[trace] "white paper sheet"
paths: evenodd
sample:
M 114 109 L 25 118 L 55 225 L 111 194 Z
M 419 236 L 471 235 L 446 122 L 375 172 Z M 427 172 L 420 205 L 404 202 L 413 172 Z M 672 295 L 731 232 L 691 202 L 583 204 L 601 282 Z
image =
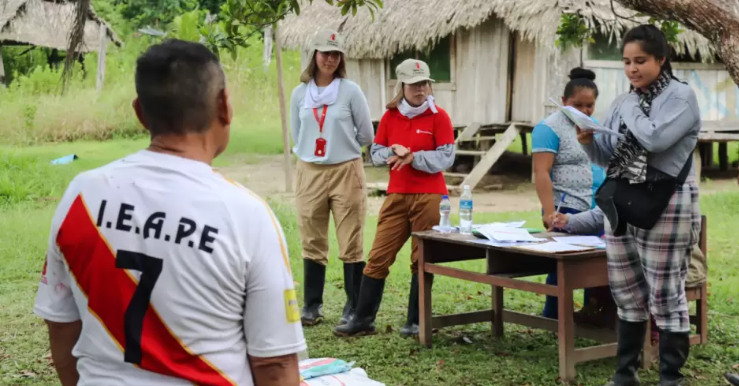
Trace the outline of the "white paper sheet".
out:
M 592 250 L 592 247 L 584 247 L 573 245 L 555 242 L 546 242 L 548 243 L 531 244 L 529 245 L 517 246 L 517 248 L 541 252 L 552 253 L 574 252 Z
M 604 240 L 599 237 L 595 236 L 567 236 L 565 237 L 553 237 L 552 239 L 557 242 L 567 244 L 574 245 L 593 246 L 597 247 L 601 246 L 605 246 Z
M 550 98 L 550 101 L 556 105 L 567 117 L 581 129 L 594 131 L 596 133 L 607 135 L 615 136 L 620 138 L 624 136 L 620 133 L 609 129 L 608 128 L 597 123 L 590 117 L 571 106 L 560 106 L 554 99 Z
M 531 244 L 533 242 L 524 241 L 526 242 L 500 242 L 491 240 L 483 239 L 475 238 L 477 239 L 471 240 L 471 242 L 479 244 L 488 245 L 498 247 L 507 247 L 527 245 Z
M 477 229 L 478 231 L 490 240 L 500 242 L 516 242 L 525 241 L 530 242 L 539 241 L 541 240 L 534 237 L 525 229 L 494 226 L 485 226 Z
M 474 225 L 473 227 L 474 229 L 478 229 L 482 227 L 488 227 L 515 228 L 519 228 L 525 225 L 526 221 L 515 221 L 513 222 L 499 222 L 484 224 Z

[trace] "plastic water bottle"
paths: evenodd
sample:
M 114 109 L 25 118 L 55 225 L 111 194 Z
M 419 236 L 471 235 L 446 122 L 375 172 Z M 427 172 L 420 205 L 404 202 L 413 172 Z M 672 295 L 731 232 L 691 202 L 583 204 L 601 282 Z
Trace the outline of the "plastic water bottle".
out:
M 460 233 L 470 235 L 468 234 L 472 234 L 473 216 L 473 199 L 471 190 L 469 185 L 465 185 L 463 188 L 463 192 L 460 198 L 460 208 L 459 212 L 460 222 Z
M 449 199 L 448 195 L 444 195 L 440 204 L 440 222 L 439 226 L 443 232 L 451 232 L 451 221 L 450 217 L 451 213 L 451 203 Z

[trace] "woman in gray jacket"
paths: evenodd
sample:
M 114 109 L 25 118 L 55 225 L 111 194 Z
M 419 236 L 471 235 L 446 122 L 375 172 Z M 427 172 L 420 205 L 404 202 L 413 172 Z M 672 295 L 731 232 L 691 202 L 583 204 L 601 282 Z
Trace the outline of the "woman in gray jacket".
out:
M 578 128 L 578 139 L 593 162 L 607 168 L 607 179 L 596 195 L 596 202 L 606 215 L 606 238 L 610 287 L 618 309 L 618 342 L 616 374 L 608 386 L 639 386 L 637 370 L 650 312 L 659 328 L 660 386 L 679 386 L 684 378 L 680 371 L 688 357 L 690 327 L 685 285 L 691 251 L 697 241 L 700 228 L 699 192 L 692 163 L 692 153 L 696 146 L 701 124 L 700 112 L 695 94 L 690 87 L 673 76 L 669 58 L 670 48 L 662 32 L 654 26 L 643 25 L 634 28 L 625 35 L 622 43 L 624 70 L 632 85 L 630 92 L 615 99 L 604 125 L 615 131 L 614 135 L 594 135 Z

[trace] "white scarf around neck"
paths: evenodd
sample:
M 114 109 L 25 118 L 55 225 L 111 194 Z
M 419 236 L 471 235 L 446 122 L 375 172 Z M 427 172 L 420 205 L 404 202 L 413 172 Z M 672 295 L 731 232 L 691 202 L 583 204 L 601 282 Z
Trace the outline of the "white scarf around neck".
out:
M 340 78 L 335 78 L 323 91 L 319 91 L 314 79 L 311 79 L 307 86 L 304 101 L 304 108 L 309 109 L 317 108 L 334 104 L 338 97 L 339 87 L 341 80 Z
M 435 105 L 433 96 L 429 95 L 424 103 L 417 107 L 411 106 L 404 97 L 398 107 L 400 113 L 410 119 L 422 114 L 430 108 L 434 114 L 438 112 L 438 111 Z

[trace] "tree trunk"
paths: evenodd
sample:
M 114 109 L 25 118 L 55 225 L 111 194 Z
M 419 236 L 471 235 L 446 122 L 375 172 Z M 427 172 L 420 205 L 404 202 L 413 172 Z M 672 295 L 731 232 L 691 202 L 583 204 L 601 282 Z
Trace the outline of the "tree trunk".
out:
M 642 13 L 664 19 L 677 21 L 686 27 L 703 35 L 713 43 L 722 59 L 728 71 L 735 83 L 739 84 L 739 2 L 735 0 L 615 0 L 626 7 Z
M 2 51 L 2 45 L 0 45 L 0 88 L 5 88 L 5 76 L 3 60 Z
M 101 23 L 100 28 L 99 44 L 98 57 L 98 64 L 96 82 L 96 89 L 99 94 L 102 90 L 104 85 L 105 78 L 106 64 L 107 40 L 108 42 L 107 33 L 107 26 Z
M 282 64 L 281 45 L 279 40 L 277 24 L 272 29 L 275 37 L 275 44 L 274 44 L 276 64 L 278 72 L 278 79 L 279 97 L 281 117 L 284 153 L 283 167 L 285 175 L 285 186 L 288 193 L 292 192 L 292 181 L 291 158 L 290 138 L 287 125 L 287 116 Z

